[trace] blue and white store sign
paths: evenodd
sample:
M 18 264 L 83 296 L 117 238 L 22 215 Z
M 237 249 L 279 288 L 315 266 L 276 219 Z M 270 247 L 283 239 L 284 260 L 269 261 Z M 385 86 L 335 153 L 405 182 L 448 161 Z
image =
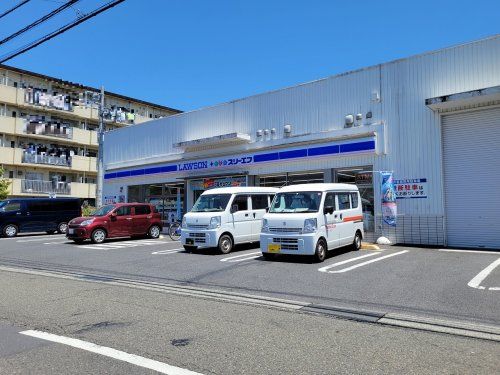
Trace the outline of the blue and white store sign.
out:
M 278 151 L 264 152 L 227 157 L 194 160 L 142 168 L 105 173 L 104 178 L 108 180 L 154 174 L 179 173 L 190 171 L 214 171 L 238 167 L 248 167 L 260 165 L 264 163 L 272 163 L 299 160 L 306 160 L 320 157 L 339 156 L 363 152 L 375 152 L 376 148 L 376 144 L 375 137 L 368 137 L 349 142 L 336 142 L 304 148 L 282 149 Z

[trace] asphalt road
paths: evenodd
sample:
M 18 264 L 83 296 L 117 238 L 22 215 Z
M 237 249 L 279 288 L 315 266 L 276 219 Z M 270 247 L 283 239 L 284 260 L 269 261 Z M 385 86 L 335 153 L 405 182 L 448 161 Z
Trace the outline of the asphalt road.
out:
M 0 374 L 98 374 L 153 373 L 149 369 L 86 350 L 23 335 L 26 330 L 46 332 L 64 338 L 81 340 L 172 366 L 206 374 L 332 374 L 374 373 L 387 374 L 433 374 L 437 373 L 468 374 L 497 374 L 500 364 L 500 343 L 456 336 L 345 320 L 300 311 L 288 311 L 245 304 L 216 301 L 88 281 L 77 281 L 65 278 L 0 271 L 1 296 L 0 301 Z M 36 246 L 40 252 L 45 252 L 43 246 Z
M 154 240 L 113 240 L 101 245 L 86 244 L 82 245 L 73 244 L 60 235 L 49 236 L 21 237 L 13 239 L 0 239 L 0 265 L 5 265 L 68 271 L 182 285 L 188 285 L 281 298 L 352 309 L 360 309 L 376 312 L 399 312 L 500 325 L 500 267 L 495 267 L 483 278 L 477 276 L 500 258 L 500 252 L 483 252 L 441 251 L 437 249 L 390 247 L 380 252 L 366 251 L 353 252 L 346 250 L 331 254 L 324 263 L 315 264 L 302 257 L 279 257 L 273 261 L 265 261 L 254 246 L 242 246 L 229 255 L 221 255 L 214 251 L 200 251 L 195 254 L 185 253 L 179 244 L 166 239 Z

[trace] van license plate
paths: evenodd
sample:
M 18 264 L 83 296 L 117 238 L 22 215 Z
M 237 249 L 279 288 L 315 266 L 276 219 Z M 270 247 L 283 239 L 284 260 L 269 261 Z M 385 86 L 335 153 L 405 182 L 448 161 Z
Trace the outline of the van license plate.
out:
M 73 229 L 68 229 L 68 234 L 74 234 L 75 230 Z
M 272 253 L 276 253 L 280 252 L 281 248 L 281 245 L 279 244 L 268 244 L 268 252 Z

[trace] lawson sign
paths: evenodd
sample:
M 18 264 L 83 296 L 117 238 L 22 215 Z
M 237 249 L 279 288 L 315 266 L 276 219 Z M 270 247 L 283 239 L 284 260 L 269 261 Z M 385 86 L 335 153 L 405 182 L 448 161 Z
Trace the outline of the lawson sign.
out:
M 348 142 L 344 141 L 311 146 L 306 148 L 280 149 L 279 151 L 265 152 L 228 157 L 215 158 L 185 161 L 156 166 L 110 172 L 105 173 L 104 178 L 108 180 L 154 174 L 175 173 L 200 170 L 207 171 L 214 171 L 222 169 L 258 165 L 265 163 L 272 163 L 289 161 L 313 159 L 318 157 L 339 156 L 355 153 L 364 152 L 374 152 L 376 148 L 375 137 L 370 137 Z

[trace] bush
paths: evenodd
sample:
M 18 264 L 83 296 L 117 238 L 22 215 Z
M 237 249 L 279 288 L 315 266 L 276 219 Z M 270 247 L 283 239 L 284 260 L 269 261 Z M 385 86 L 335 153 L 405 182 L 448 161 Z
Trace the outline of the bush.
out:
M 94 212 L 97 209 L 93 206 L 87 205 L 86 206 L 82 206 L 82 216 L 90 216 L 90 214 Z

